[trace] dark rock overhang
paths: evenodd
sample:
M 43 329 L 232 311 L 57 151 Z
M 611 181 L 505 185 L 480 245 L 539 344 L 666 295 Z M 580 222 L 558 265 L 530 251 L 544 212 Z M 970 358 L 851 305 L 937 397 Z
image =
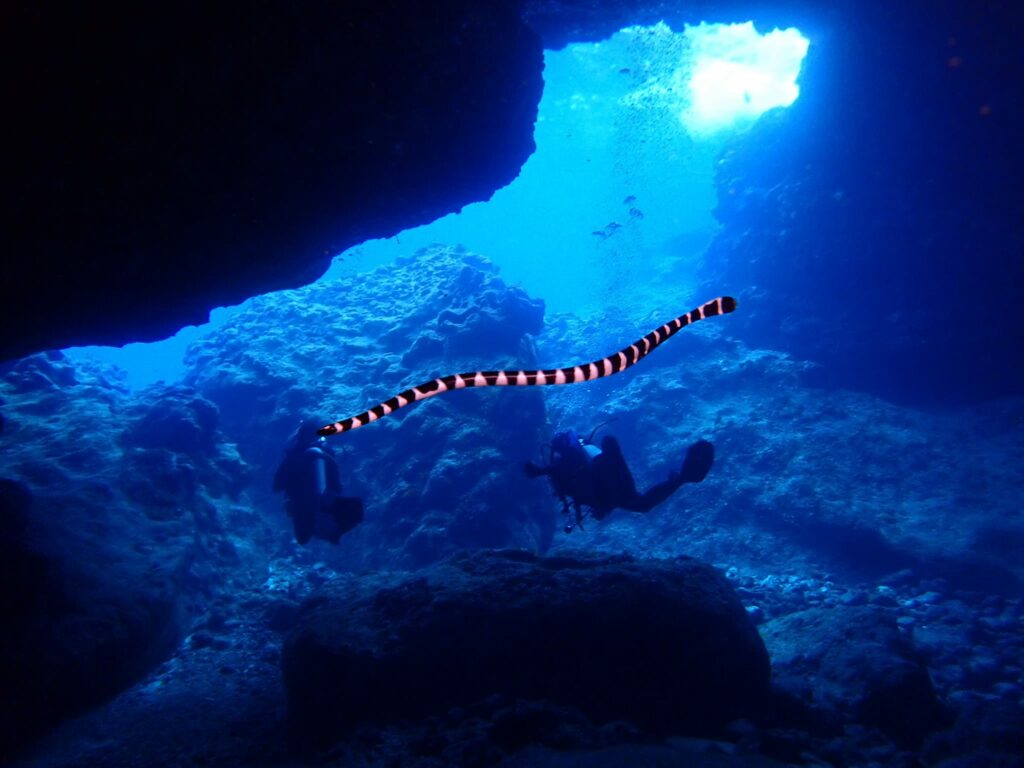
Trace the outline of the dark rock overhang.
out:
M 335 253 L 368 238 L 389 236 L 483 199 L 513 179 L 533 148 L 533 127 L 542 87 L 542 44 L 521 19 L 517 2 L 358 0 L 344 3 L 260 4 L 243 9 L 206 4 L 66 7 L 22 3 L 6 17 L 9 45 L 3 54 L 7 152 L 3 176 L 10 195 L 4 232 L 4 273 L 0 288 L 0 360 L 65 346 L 157 340 L 206 319 L 210 308 L 310 282 L 323 273 Z
M 209 310 L 263 293 L 307 284 L 325 271 L 333 255 L 366 239 L 390 236 L 485 199 L 514 179 L 533 149 L 533 126 L 542 88 L 542 47 L 558 48 L 573 40 L 600 40 L 629 23 L 698 21 L 709 14 L 736 20 L 757 10 L 747 3 L 521 0 L 427 3 L 416 0 L 356 0 L 344 3 L 269 4 L 238 10 L 202 4 L 149 7 L 108 4 L 86 10 L 21 3 L 8 13 L 9 44 L 3 52 L 7 139 L 4 174 L 10 200 L 3 232 L 4 274 L 0 286 L 0 361 L 65 346 L 158 340 L 207 319 Z
M 1018 339 L 1021 321 L 1011 302 L 1024 262 L 1002 257 L 1020 247 L 1021 198 L 1014 189 L 1020 176 L 1021 26 L 1012 7 L 994 0 L 938 0 L 905 4 L 808 1 L 512 0 L 494 3 L 359 0 L 351 3 L 249 8 L 240 15 L 226 9 L 191 6 L 160 10 L 53 11 L 26 4 L 9 15 L 12 44 L 4 50 L 9 154 L 4 168 L 9 194 L 0 286 L 0 360 L 68 345 L 156 340 L 206 318 L 210 308 L 310 282 L 324 272 L 332 255 L 367 238 L 389 236 L 484 199 L 513 179 L 533 149 L 533 125 L 542 87 L 542 49 L 606 37 L 625 24 L 755 20 L 759 27 L 796 24 L 815 41 L 801 80 L 805 91 L 779 148 L 764 147 L 771 124 L 736 142 L 739 152 L 766 159 L 730 166 L 752 190 L 792 189 L 793 168 L 826 161 L 844 188 L 880 189 L 879 205 L 853 214 L 840 242 L 862 241 L 860 275 L 877 275 L 918 305 L 920 327 L 941 327 L 961 285 L 985 307 L 986 323 L 940 343 L 934 360 L 911 363 L 913 387 L 945 379 L 960 392 L 965 385 L 950 372 L 975 370 L 994 354 L 1007 361 L 1003 329 Z M 913 359 L 915 347 L 859 336 L 849 345 L 798 343 L 787 350 L 800 357 L 870 372 L 872 358 L 884 345 L 886 360 Z M 719 278 L 751 278 L 780 302 L 806 288 L 744 245 Z M 844 295 L 818 290 L 819 319 L 838 333 L 882 285 L 859 276 Z M 893 262 L 890 233 L 873 243 L 861 224 L 865 217 L 905 221 L 911 259 Z M 913 215 L 926 203 L 934 220 L 963 235 L 940 254 L 920 243 L 951 238 Z M 1010 392 L 1020 377 L 984 377 L 995 383 L 977 395 Z M 910 192 L 924 198 L 901 212 L 881 202 L 885 195 L 908 201 Z M 811 274 L 783 249 L 780 263 L 800 276 Z M 1001 370 L 1024 370 L 1018 346 Z M 844 143 L 837 129 L 861 124 Z M 961 352 L 954 359 L 942 351 L 949 341 Z M 979 346 L 975 340 L 985 331 L 997 335 Z M 800 214 L 811 231 L 816 219 Z

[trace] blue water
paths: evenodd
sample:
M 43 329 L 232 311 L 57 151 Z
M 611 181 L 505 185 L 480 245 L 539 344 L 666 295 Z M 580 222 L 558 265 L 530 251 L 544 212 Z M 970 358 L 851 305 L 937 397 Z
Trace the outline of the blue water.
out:
M 982 278 L 918 267 L 928 254 L 948 255 L 991 229 L 985 221 L 958 224 L 926 207 L 944 195 L 898 167 L 908 160 L 886 143 L 899 127 L 857 123 L 831 101 L 829 83 L 838 40 L 749 25 L 627 28 L 606 40 L 547 52 L 533 154 L 510 185 L 433 223 L 348 248 L 315 284 L 213 310 L 210 322 L 158 343 L 70 350 L 15 362 L 2 378 L 5 573 L 19 587 L 2 607 L 12 619 L 7 673 L 22 702 L 3 714 L 35 739 L 23 765 L 240 764 L 560 765 L 576 752 L 599 764 L 749 764 L 769 757 L 783 764 L 1020 765 L 1024 748 L 1024 518 L 1024 400 L 1012 377 L 979 377 L 976 353 L 1017 349 L 1013 328 L 951 323 L 941 300 L 950 283 L 996 290 Z M 696 320 L 637 365 L 600 381 L 557 387 L 466 389 L 414 404 L 328 441 L 344 496 L 361 498 L 366 517 L 332 544 L 324 534 L 301 547 L 274 478 L 296 426 L 349 418 L 409 388 L 454 372 L 575 366 L 609 355 L 685 312 L 724 294 L 738 298 L 736 313 Z M 551 437 L 566 429 L 615 439 L 642 495 L 679 473 L 689 445 L 708 439 L 716 454 L 707 479 L 679 487 L 648 512 L 597 513 L 574 524 L 545 478 L 526 478 L 523 464 L 551 462 Z M 725 668 L 690 692 L 672 664 L 695 653 L 694 670 Z M 451 676 L 452 699 L 435 676 L 464 662 L 491 696 Z M 839 156 L 868 130 L 878 157 Z M 685 714 L 675 718 L 649 703 L 665 700 Z M 906 189 L 874 188 L 875 178 L 897 179 Z M 550 634 L 531 645 L 531 620 Z M 847 106 L 865 94 L 851 84 Z

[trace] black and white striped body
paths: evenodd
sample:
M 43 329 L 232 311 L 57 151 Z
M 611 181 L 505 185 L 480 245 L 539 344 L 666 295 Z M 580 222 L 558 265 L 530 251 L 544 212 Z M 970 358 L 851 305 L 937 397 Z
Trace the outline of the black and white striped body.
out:
M 581 383 L 612 375 L 632 366 L 684 327 L 705 318 L 732 312 L 738 306 L 734 298 L 726 296 L 717 298 L 663 325 L 616 353 L 596 361 L 564 368 L 537 370 L 480 371 L 450 375 L 435 379 L 407 390 L 360 414 L 323 427 L 318 431 L 322 437 L 347 432 L 382 418 L 403 407 L 448 391 L 473 387 L 498 386 L 533 386 Z

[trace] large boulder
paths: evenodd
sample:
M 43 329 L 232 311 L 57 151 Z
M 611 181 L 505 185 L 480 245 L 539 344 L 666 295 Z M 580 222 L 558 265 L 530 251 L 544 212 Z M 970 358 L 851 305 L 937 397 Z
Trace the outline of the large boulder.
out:
M 762 642 L 724 576 L 711 567 L 696 560 L 637 561 L 625 556 L 540 558 L 521 552 L 479 552 L 459 555 L 411 577 L 332 583 L 305 605 L 285 647 L 282 661 L 292 726 L 305 738 L 324 742 L 358 723 L 427 716 L 497 694 L 514 698 L 546 701 L 578 708 L 596 722 L 626 720 L 657 733 L 704 732 L 758 709 L 770 685 L 768 658 Z
M 912 639 L 899 628 L 894 617 L 874 606 L 841 608 L 812 608 L 768 622 L 762 629 L 779 686 L 805 698 L 837 722 L 858 722 L 876 727 L 904 749 L 917 748 L 926 736 L 948 725 L 949 715 L 937 696 L 921 654 L 915 649 Z

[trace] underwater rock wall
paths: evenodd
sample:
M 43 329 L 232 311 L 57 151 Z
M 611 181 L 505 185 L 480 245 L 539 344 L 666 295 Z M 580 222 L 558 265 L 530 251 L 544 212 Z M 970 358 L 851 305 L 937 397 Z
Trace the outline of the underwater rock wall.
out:
M 1024 391 L 1024 316 L 1017 310 L 1019 286 L 1024 284 L 1024 238 L 1019 222 L 1024 220 L 1024 198 L 1016 191 L 1024 169 L 1017 120 L 1024 93 L 1019 72 L 1020 23 L 1011 4 L 943 1 L 925 4 L 860 4 L 843 21 L 842 32 L 814 37 L 800 77 L 801 95 L 791 107 L 764 115 L 750 131 L 732 141 L 715 171 L 719 202 L 715 213 L 723 228 L 704 258 L 708 289 L 734 291 L 745 309 L 734 325 L 750 345 L 776 348 L 820 365 L 809 372 L 810 382 L 859 389 L 901 402 L 965 404 Z
M 334 581 L 306 604 L 285 646 L 282 661 L 293 729 L 306 740 L 328 742 L 362 722 L 385 722 L 436 715 L 494 696 L 575 707 L 599 724 L 622 719 L 655 733 L 703 733 L 761 709 L 768 691 L 769 663 L 763 643 L 722 574 L 697 560 L 635 561 L 627 557 L 578 557 L 540 558 L 521 552 L 463 554 L 391 584 Z
M 231 8 L 184 4 L 155 7 L 94 6 L 85 11 L 16 2 L 9 10 L 1 76 L 9 100 L 7 182 L 14 191 L 3 230 L 4 279 L 0 284 L 0 327 L 19 329 L 0 338 L 0 360 L 67 346 L 157 340 L 206 319 L 208 311 L 262 293 L 309 283 L 326 270 L 331 256 L 356 243 L 423 224 L 490 195 L 513 179 L 534 148 L 533 129 L 542 87 L 541 43 L 520 19 L 518 2 L 452 1 L 425 5 L 417 0 L 353 0 Z
M 808 366 L 777 352 L 752 349 L 731 337 L 746 304 L 734 313 L 689 327 L 634 368 L 612 378 L 581 386 L 545 389 L 547 411 L 553 429 L 575 428 L 583 437 L 605 420 L 595 440 L 608 433 L 618 438 L 641 491 L 679 467 L 688 445 L 700 437 L 716 444 L 716 464 L 703 484 L 686 486 L 646 516 L 621 511 L 599 524 L 589 523 L 584 532 L 555 536 L 555 547 L 578 546 L 670 556 L 688 554 L 714 562 L 746 563 L 758 572 L 828 569 L 854 579 L 872 579 L 909 568 L 925 578 L 944 578 L 955 588 L 1019 595 L 1024 581 L 1018 546 L 1024 539 L 1020 486 L 1015 467 L 1024 460 L 1019 431 L 1024 419 L 1024 400 L 1010 400 L 938 415 L 898 406 L 867 394 L 809 388 L 800 383 Z M 537 344 L 544 365 L 591 358 L 618 348 L 666 318 L 633 319 L 644 310 L 636 308 L 585 321 L 562 315 L 552 318 Z
M 536 368 L 531 336 L 541 331 L 544 304 L 505 284 L 487 259 L 455 248 L 435 247 L 367 274 L 254 299 L 219 329 L 195 343 L 186 354 L 187 382 L 219 407 L 222 425 L 254 468 L 256 487 L 268 489 L 288 438 L 302 420 L 314 418 L 324 423 L 358 413 L 412 386 L 448 373 L 507 367 Z M 461 547 L 518 547 L 545 549 L 556 523 L 547 506 L 547 490 L 524 481 L 519 467 L 538 450 L 545 425 L 544 396 L 535 388 L 453 392 L 407 408 L 380 421 L 328 440 L 339 453 L 344 493 L 364 496 L 365 522 L 343 538 L 340 547 L 325 554 L 337 568 L 413 567 L 434 561 Z M 263 507 L 282 531 L 289 527 L 280 499 L 269 499 Z
M 260 530 L 240 495 L 250 481 L 248 468 L 218 430 L 217 408 L 189 388 L 156 386 L 130 396 L 110 369 L 71 365 L 61 354 L 53 353 L 25 358 L 0 373 L 0 407 L 3 413 L 0 460 L 0 610 L 5 622 L 0 638 L 0 757 L 62 718 L 93 706 L 135 681 L 168 655 L 184 633 L 221 599 L 232 575 L 250 571 L 261 558 L 252 548 Z M 231 532 L 244 523 L 248 539 L 235 539 Z
M 3 425 L 3 462 L 0 485 L 0 562 L 12 632 L 0 644 L 1 664 L 6 722 L 31 726 L 35 695 L 93 693 L 83 707 L 150 671 L 136 685 L 40 744 L 47 766 L 129 766 L 144 756 L 195 763 L 295 765 L 286 745 L 352 764 L 528 764 L 531 746 L 557 750 L 625 750 L 619 762 L 645 752 L 638 742 L 666 733 L 690 733 L 690 750 L 748 765 L 767 756 L 792 764 L 815 757 L 840 766 L 1019 754 L 1021 625 L 1019 542 L 1019 401 L 938 417 L 885 403 L 867 395 L 807 390 L 798 383 L 801 364 L 729 339 L 730 316 L 695 324 L 628 372 L 582 386 L 451 393 L 339 438 L 349 489 L 370 472 L 377 483 L 402 459 L 409 483 L 429 484 L 437 466 L 416 465 L 415 456 L 447 452 L 438 435 L 467 433 L 449 455 L 484 485 L 407 506 L 391 497 L 367 515 L 431 513 L 440 534 L 427 558 L 404 550 L 400 535 L 378 530 L 385 544 L 295 547 L 276 501 L 255 515 L 248 500 L 270 476 L 293 417 L 284 402 L 333 397 L 326 372 L 284 388 L 265 371 L 289 376 L 365 364 L 418 383 L 397 354 L 381 356 L 386 331 L 359 338 L 341 326 L 361 327 L 372 310 L 409 350 L 425 335 L 482 365 L 492 342 L 516 363 L 557 365 L 605 354 L 664 320 L 627 307 L 595 320 L 554 317 L 531 351 L 542 307 L 504 284 L 482 257 L 439 247 L 372 275 L 248 307 L 242 320 L 192 350 L 211 393 L 220 385 L 225 414 L 194 386 L 156 387 L 131 397 L 103 370 L 42 356 L 5 368 L 0 397 Z M 642 489 L 674 468 L 689 440 L 709 436 L 719 451 L 711 476 L 644 516 L 622 512 L 557 540 L 546 560 L 529 553 L 469 553 L 405 574 L 386 566 L 427 562 L 455 549 L 452 520 L 465 500 L 501 510 L 502 536 L 521 535 L 523 494 L 537 493 L 536 526 L 559 515 L 542 482 L 522 478 L 515 458 L 494 463 L 480 443 L 517 438 L 504 422 L 526 414 L 539 425 L 590 427 L 609 414 Z M 415 324 L 373 294 L 374 285 L 418 296 Z M 292 743 L 281 730 L 281 662 L 290 686 Z M 304 333 L 275 325 L 296 312 L 323 316 Z M 486 418 L 443 409 L 490 396 Z M 495 415 L 517 393 L 545 407 Z M 772 661 L 774 685 L 767 691 L 764 649 L 751 624 L 760 625 Z M 383 444 L 357 452 L 350 442 L 376 434 Z M 164 583 L 149 574 L 155 561 L 176 571 Z M 436 347 L 421 363 L 448 371 Z M 389 383 L 359 404 L 360 408 L 396 391 Z M 671 677 L 699 657 L 702 673 Z M 331 336 L 343 355 L 325 356 L 324 336 Z M 96 481 L 107 485 L 105 506 L 94 503 Z M 252 404 L 244 402 L 266 378 L 272 384 Z M 415 704 L 426 716 L 392 721 Z M 58 578 L 65 567 L 76 576 L 75 591 Z M 54 649 L 53 630 L 76 647 Z M 267 413 L 281 439 L 261 431 Z M 692 753 L 673 758 L 682 765 L 701 764 Z M 158 600 L 176 623 L 148 608 Z M 722 564 L 715 571 L 680 553 Z M 195 519 L 191 544 L 180 521 Z M 343 573 L 376 561 L 376 572 Z M 225 438 L 240 431 L 249 436 L 237 446 Z M 421 431 L 405 431 L 418 413 Z

